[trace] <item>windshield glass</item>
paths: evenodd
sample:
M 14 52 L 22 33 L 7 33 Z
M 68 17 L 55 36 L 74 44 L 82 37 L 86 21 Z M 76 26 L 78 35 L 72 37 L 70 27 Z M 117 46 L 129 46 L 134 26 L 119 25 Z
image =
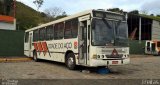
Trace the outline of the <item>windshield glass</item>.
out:
M 98 46 L 106 46 L 104 45 L 111 46 L 111 45 L 118 46 L 127 45 L 126 41 L 127 39 L 127 26 L 126 22 L 118 21 L 103 19 L 98 19 L 94 18 L 92 21 L 92 44 Z

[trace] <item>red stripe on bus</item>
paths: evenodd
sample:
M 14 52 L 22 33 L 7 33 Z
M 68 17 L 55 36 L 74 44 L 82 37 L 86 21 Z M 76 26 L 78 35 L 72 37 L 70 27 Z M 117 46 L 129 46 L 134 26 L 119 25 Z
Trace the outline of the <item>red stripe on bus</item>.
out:
M 41 43 L 40 41 L 38 44 L 38 49 L 40 52 L 40 54 L 43 50 Z
M 34 47 L 37 52 L 38 50 L 38 48 L 37 43 L 34 43 Z
M 45 42 L 40 43 L 42 44 L 44 56 L 46 54 L 48 50 L 47 45 L 47 43 Z

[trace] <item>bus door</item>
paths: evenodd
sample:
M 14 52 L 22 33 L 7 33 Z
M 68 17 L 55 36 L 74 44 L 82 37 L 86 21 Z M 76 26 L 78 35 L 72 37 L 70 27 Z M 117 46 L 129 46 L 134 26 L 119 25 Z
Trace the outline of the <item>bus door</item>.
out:
M 79 64 L 84 65 L 86 65 L 88 63 L 87 60 L 89 56 L 87 55 L 89 54 L 88 51 L 88 45 L 89 47 L 88 41 L 88 37 L 87 39 L 88 33 L 88 24 L 90 23 L 88 23 L 90 16 L 88 15 L 86 16 L 80 17 L 79 20 L 79 28 L 78 33 L 79 31 L 78 35 L 78 39 L 79 47 L 78 45 L 79 49 L 78 47 L 79 55 Z
M 33 37 L 32 33 L 29 33 L 29 56 L 33 56 L 30 54 L 34 53 L 32 51 L 32 44 L 33 40 L 32 35 Z
M 146 41 L 146 45 L 145 50 L 147 54 L 150 54 L 151 50 L 151 42 L 150 41 Z
M 156 44 L 153 42 L 151 45 L 151 50 L 153 55 L 156 51 Z

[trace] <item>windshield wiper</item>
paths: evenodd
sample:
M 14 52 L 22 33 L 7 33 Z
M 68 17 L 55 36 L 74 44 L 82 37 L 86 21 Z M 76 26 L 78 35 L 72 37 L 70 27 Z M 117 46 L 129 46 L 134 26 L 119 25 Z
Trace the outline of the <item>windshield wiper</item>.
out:
M 109 29 L 112 29 L 112 27 L 110 26 L 105 18 L 102 18 L 103 21 L 108 28 L 109 26 Z

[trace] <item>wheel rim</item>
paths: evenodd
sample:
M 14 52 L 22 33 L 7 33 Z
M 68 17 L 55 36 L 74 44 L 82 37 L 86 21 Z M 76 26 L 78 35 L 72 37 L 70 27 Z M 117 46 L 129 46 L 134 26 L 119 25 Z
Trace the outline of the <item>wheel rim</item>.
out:
M 71 67 L 73 66 L 74 62 L 73 58 L 71 57 L 69 58 L 68 59 L 68 66 Z

